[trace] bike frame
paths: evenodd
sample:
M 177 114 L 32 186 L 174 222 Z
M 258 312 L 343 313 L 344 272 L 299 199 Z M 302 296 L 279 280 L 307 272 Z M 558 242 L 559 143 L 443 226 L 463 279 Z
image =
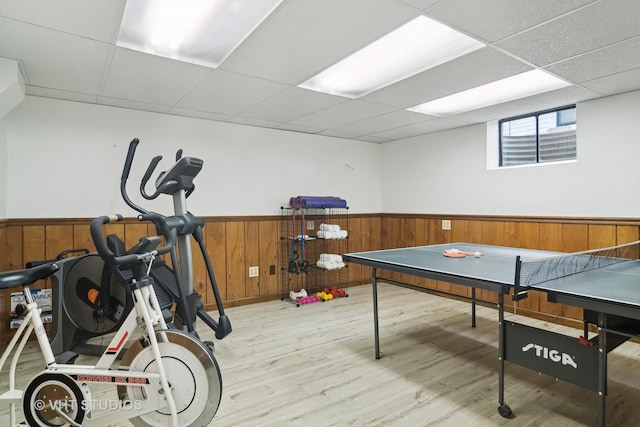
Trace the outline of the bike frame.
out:
M 133 290 L 134 307 L 116 333 L 103 354 L 95 365 L 67 365 L 57 364 L 41 318 L 41 311 L 33 300 L 28 286 L 23 286 L 23 291 L 28 311 L 23 321 L 0 358 L 0 373 L 8 357 L 13 353 L 9 375 L 9 390 L 0 395 L 0 402 L 10 402 L 10 426 L 16 426 L 16 404 L 20 404 L 24 391 L 16 389 L 15 379 L 18 362 L 30 335 L 34 331 L 46 365 L 44 372 L 68 375 L 84 390 L 88 387 L 83 384 L 112 384 L 116 386 L 139 387 L 144 388 L 147 399 L 140 405 L 108 411 L 95 419 L 88 414 L 83 425 L 90 426 L 105 426 L 104 418 L 109 417 L 109 424 L 120 420 L 133 418 L 168 406 L 171 412 L 172 424 L 177 427 L 177 410 L 166 376 L 156 336 L 156 326 L 160 330 L 167 329 L 153 286 L 149 285 Z M 159 373 L 140 372 L 110 369 L 127 342 L 131 339 L 134 333 L 141 325 L 144 329 L 144 339 L 149 341 Z M 161 388 L 164 393 L 157 393 Z

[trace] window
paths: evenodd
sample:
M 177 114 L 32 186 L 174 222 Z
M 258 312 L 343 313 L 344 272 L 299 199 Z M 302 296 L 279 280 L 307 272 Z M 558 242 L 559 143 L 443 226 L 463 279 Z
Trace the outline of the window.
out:
M 576 159 L 577 152 L 576 145 L 576 106 L 569 106 L 507 119 L 499 120 L 500 144 L 500 166 L 508 166 L 543 163 Z

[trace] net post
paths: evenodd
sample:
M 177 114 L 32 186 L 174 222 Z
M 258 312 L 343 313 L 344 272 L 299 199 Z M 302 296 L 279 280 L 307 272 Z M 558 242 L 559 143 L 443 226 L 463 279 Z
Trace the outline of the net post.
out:
M 514 292 L 512 296 L 513 301 L 518 301 L 524 299 L 528 297 L 528 291 L 524 290 L 524 291 L 521 290 L 520 285 L 521 261 L 521 257 L 518 255 L 516 258 L 515 274 L 514 283 Z

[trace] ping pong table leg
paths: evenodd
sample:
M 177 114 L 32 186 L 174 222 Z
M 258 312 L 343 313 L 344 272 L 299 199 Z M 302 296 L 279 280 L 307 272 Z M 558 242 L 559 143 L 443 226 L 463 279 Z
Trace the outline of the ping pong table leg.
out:
M 372 267 L 372 281 L 373 301 L 374 323 L 374 331 L 375 353 L 375 358 L 380 359 L 379 337 L 378 314 L 378 309 L 377 286 L 377 269 Z
M 472 310 L 472 327 L 476 327 L 476 289 L 477 288 L 473 287 L 471 288 L 472 296 L 471 306 Z
M 607 374 L 607 333 L 606 314 L 600 312 L 598 315 L 598 330 L 599 328 L 598 344 L 599 349 L 598 362 L 598 425 L 602 427 L 605 426 L 605 410 L 606 396 Z
M 510 418 L 512 415 L 512 409 L 505 403 L 504 396 L 504 366 L 506 338 L 505 334 L 504 317 L 504 295 L 502 292 L 498 292 L 499 334 L 499 358 L 498 356 L 499 364 L 499 404 L 498 411 L 501 416 L 505 418 Z

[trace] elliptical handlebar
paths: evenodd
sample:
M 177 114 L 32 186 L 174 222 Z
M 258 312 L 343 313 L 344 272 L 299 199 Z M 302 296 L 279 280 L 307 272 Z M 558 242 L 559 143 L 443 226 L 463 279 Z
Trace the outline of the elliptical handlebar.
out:
M 117 256 L 108 248 L 102 230 L 104 225 L 111 223 L 122 221 L 123 219 L 122 215 L 118 215 L 103 216 L 96 218 L 91 222 L 90 229 L 90 233 L 99 255 L 107 264 L 113 267 L 132 264 L 151 255 L 158 256 L 170 252 L 176 242 L 177 232 L 168 225 L 165 217 L 159 214 L 151 213 L 138 215 L 139 221 L 151 221 L 166 239 L 166 245 L 150 252 L 138 254 L 137 253 Z
M 139 138 L 134 138 L 130 143 L 121 177 L 120 191 L 123 198 L 126 204 L 135 210 L 143 214 L 149 213 L 149 211 L 134 203 L 129 197 L 126 190 L 126 184 L 128 179 L 136 149 L 139 142 Z M 152 171 L 150 173 L 148 169 L 147 174 L 148 172 L 149 176 Z
M 153 200 L 162 194 L 172 194 L 181 189 L 184 190 L 184 198 L 190 197 L 195 188 L 192 180 L 202 167 L 202 160 L 192 157 L 182 158 L 182 148 L 176 154 L 176 164 L 168 171 L 161 172 L 156 182 L 156 190 L 151 194 L 147 194 L 145 188 L 157 166 L 163 157 L 158 155 L 152 159 L 141 181 L 139 190 L 142 197 L 148 200 Z M 128 206 L 141 213 L 145 214 L 149 211 L 134 203 L 127 194 L 126 185 L 134 158 L 136 149 L 139 142 L 139 138 L 134 138 L 130 143 L 121 178 L 121 183 L 120 188 L 121 194 Z
M 143 197 L 148 200 L 152 200 L 158 197 L 163 192 L 159 190 L 161 189 L 156 190 L 152 195 L 148 195 L 145 190 L 146 185 L 158 164 L 162 160 L 163 156 L 155 156 L 151 161 L 141 181 L 140 192 Z

